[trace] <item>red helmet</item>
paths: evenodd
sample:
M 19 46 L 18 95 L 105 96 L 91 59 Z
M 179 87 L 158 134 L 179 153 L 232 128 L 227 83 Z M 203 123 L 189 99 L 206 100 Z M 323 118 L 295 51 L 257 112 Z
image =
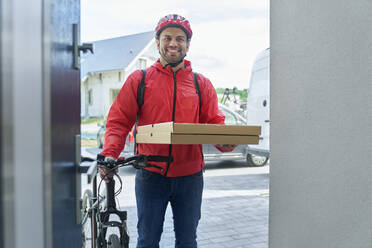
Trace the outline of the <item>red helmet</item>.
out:
M 192 35 L 192 31 L 188 20 L 181 16 L 176 14 L 170 14 L 160 19 L 160 20 L 157 25 L 155 30 L 156 32 L 156 38 L 159 39 L 160 34 L 165 28 L 170 27 L 177 27 L 182 29 L 186 34 L 188 39 L 191 39 Z

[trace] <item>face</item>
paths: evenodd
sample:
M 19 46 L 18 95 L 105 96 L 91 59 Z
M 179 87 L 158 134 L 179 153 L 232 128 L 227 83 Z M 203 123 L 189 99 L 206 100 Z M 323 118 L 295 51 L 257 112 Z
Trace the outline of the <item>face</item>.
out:
M 163 30 L 160 34 L 159 40 L 156 40 L 158 49 L 161 55 L 160 61 L 165 64 L 170 63 L 175 63 L 181 60 L 186 54 L 189 48 L 189 42 L 186 35 L 184 31 L 179 28 L 174 27 L 170 27 Z

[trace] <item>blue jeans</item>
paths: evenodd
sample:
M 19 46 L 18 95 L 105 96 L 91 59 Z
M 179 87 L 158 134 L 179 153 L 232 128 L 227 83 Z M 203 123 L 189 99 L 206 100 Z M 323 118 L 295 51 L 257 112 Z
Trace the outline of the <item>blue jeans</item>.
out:
M 138 170 L 136 174 L 135 188 L 136 196 L 138 220 L 137 228 L 138 232 L 137 248 L 158 248 L 163 230 L 163 223 L 168 202 L 170 202 L 172 208 L 174 229 L 176 238 L 175 245 L 176 248 L 197 248 L 196 234 L 198 223 L 201 216 L 201 208 L 203 185 L 203 172 L 201 171 L 193 175 L 183 177 L 171 178 L 167 178 L 155 173 L 144 170 Z

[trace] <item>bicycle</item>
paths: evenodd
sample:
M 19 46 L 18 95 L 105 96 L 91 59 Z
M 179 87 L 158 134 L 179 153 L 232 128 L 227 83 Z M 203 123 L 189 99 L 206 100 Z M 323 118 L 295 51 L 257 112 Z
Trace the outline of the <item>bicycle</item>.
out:
M 132 156 L 126 159 L 119 158 L 117 161 L 104 161 L 104 156 L 98 153 L 97 160 L 86 158 L 82 158 L 82 162 L 92 162 L 87 172 L 88 180 L 88 184 L 92 183 L 92 190 L 88 189 L 84 192 L 82 201 L 81 210 L 82 237 L 83 247 L 100 248 L 129 248 L 129 236 L 127 228 L 127 211 L 119 211 L 116 207 L 115 197 L 121 193 L 123 184 L 121 179 L 116 172 L 119 167 L 132 166 L 137 169 L 141 169 L 149 167 L 157 168 L 163 170 L 161 167 L 154 165 L 148 162 L 164 162 L 168 161 L 168 157 L 161 156 L 141 155 Z M 105 167 L 108 171 L 106 175 L 102 178 L 97 187 L 97 182 L 96 177 L 99 167 Z M 109 179 L 106 183 L 106 196 L 99 195 L 101 185 L 105 178 Z M 108 228 L 119 228 L 119 236 L 116 234 L 111 234 L 106 238 Z M 115 177 L 119 179 L 120 185 L 119 189 L 115 192 Z M 110 221 L 110 215 L 117 215 L 120 221 Z M 112 171 L 113 177 L 107 177 Z

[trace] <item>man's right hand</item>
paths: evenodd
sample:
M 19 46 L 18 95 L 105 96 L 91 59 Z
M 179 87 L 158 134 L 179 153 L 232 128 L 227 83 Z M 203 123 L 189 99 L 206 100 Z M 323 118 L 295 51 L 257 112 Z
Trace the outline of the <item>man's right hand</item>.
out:
M 109 169 L 107 167 L 103 166 L 102 166 L 98 168 L 99 173 L 102 179 L 107 183 L 109 182 L 110 178 L 112 178 L 114 174 L 113 172 L 109 172 Z M 104 158 L 105 163 L 106 162 L 112 162 L 116 160 L 112 157 L 108 157 L 110 156 Z M 119 169 L 116 169 L 116 173 L 118 170 Z M 98 163 L 99 165 L 99 162 Z

